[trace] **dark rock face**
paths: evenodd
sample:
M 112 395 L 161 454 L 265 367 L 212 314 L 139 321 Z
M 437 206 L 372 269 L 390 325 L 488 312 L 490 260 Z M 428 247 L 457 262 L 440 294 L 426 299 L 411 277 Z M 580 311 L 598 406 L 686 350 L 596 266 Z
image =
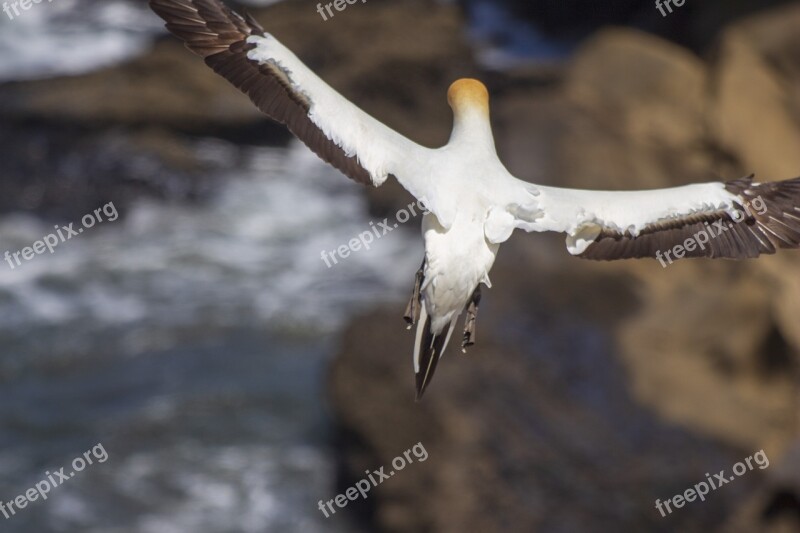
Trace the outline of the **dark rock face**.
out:
M 466 356 L 449 354 L 440 366 L 434 389 L 421 404 L 413 404 L 408 347 L 412 336 L 399 327 L 396 309 L 363 317 L 344 337 L 342 352 L 333 369 L 333 398 L 347 438 L 346 471 L 355 478 L 343 478 L 343 487 L 352 484 L 365 469 L 385 464 L 412 443 L 423 442 L 431 457 L 393 477 L 375 490 L 372 524 L 380 531 L 659 531 L 666 522 L 655 509 L 655 499 L 667 499 L 697 483 L 697 465 L 732 465 L 740 458 L 707 440 L 659 420 L 632 399 L 626 389 L 624 368 L 613 358 L 611 341 L 597 325 L 573 320 L 563 309 L 548 314 L 528 308 L 513 316 L 510 326 L 484 322 L 480 346 Z M 669 518 L 671 528 L 684 531 L 709 529 L 723 521 L 727 509 L 740 505 L 762 480 L 755 474 L 705 503 L 702 511 L 687 509 Z M 506 289 L 491 292 L 491 300 L 515 300 L 518 294 L 534 288 L 506 285 Z M 484 309 L 488 313 L 509 312 L 504 302 Z M 681 450 L 681 461 L 674 461 L 674 450 Z M 618 286 L 612 279 L 606 287 Z
M 119 131 L 106 132 L 64 123 L 46 122 L 44 135 L 42 123 L 7 122 L 0 125 L 0 158 L 3 162 L 3 178 L 0 182 L 0 212 L 25 211 L 60 219 L 68 219 L 93 210 L 99 205 L 110 202 L 122 209 L 135 199 L 148 196 L 173 201 L 191 201 L 204 198 L 217 187 L 209 173 L 209 167 L 198 162 L 188 146 L 178 138 L 155 130 Z M 166 180 L 156 176 L 170 176 Z

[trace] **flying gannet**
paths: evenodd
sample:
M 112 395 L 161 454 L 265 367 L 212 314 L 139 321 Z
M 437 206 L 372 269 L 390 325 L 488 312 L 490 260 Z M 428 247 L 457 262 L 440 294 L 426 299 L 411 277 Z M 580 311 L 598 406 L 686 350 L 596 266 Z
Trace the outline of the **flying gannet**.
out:
M 662 261 L 690 257 L 742 259 L 773 253 L 779 248 L 797 248 L 800 242 L 800 178 L 774 183 L 753 183 L 753 177 L 658 190 L 622 192 L 575 190 L 536 185 L 512 177 L 497 156 L 489 115 L 489 92 L 480 81 L 462 78 L 450 86 L 446 97 L 455 117 L 449 144 L 435 150 L 418 145 L 367 114 L 326 84 L 253 18 L 235 13 L 219 0 L 150 0 L 150 7 L 167 22 L 166 27 L 219 74 L 250 97 L 259 110 L 284 125 L 321 158 L 358 183 L 380 187 L 390 175 L 429 209 L 422 222 L 426 254 L 404 317 L 410 325 L 417 324 L 413 362 L 416 379 L 417 399 L 421 398 L 452 335 L 457 318 L 466 311 L 462 349 L 474 343 L 481 283 L 490 288 L 489 274 L 500 246 L 518 228 L 530 232 L 565 232 L 569 254 L 595 261 L 652 257 Z

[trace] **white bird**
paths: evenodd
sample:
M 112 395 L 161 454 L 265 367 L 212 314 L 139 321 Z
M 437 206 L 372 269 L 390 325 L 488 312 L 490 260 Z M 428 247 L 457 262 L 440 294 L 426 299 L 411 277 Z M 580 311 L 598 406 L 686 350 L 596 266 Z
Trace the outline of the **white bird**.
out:
M 446 347 L 461 313 L 467 313 L 461 347 L 473 345 L 481 283 L 490 287 L 489 274 L 500 246 L 518 228 L 531 232 L 555 231 L 567 234 L 567 251 L 578 257 L 599 260 L 652 257 L 664 264 L 685 257 L 700 257 L 740 259 L 775 253 L 777 248 L 797 248 L 800 242 L 800 178 L 774 183 L 754 183 L 751 177 L 725 183 L 717 182 L 658 190 L 622 192 L 571 190 L 531 184 L 511 176 L 497 156 L 489 116 L 489 92 L 478 80 L 461 79 L 451 85 L 447 97 L 455 119 L 448 145 L 434 150 L 414 143 L 359 109 L 318 77 L 252 17 L 242 17 L 217 0 L 150 0 L 150 7 L 167 22 L 167 28 L 217 72 L 249 96 L 265 114 L 284 125 L 320 157 L 357 182 L 380 187 L 390 175 L 429 209 L 422 222 L 426 255 L 404 318 L 417 327 L 413 359 L 418 399 L 422 396 Z

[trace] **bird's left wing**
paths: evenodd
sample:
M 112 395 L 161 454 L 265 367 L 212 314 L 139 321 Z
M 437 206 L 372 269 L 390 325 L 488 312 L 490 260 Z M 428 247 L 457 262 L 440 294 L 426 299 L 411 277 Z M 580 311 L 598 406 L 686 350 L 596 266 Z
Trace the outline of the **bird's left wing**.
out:
M 167 22 L 166 27 L 185 42 L 188 48 L 202 57 L 211 68 L 249 96 L 259 109 L 273 119 L 286 125 L 291 132 L 323 159 L 357 182 L 379 186 L 391 175 L 395 175 L 402 185 L 418 198 L 425 198 L 426 184 L 418 177 L 420 173 L 406 171 L 408 167 L 426 155 L 427 149 L 411 141 L 365 113 L 325 83 L 274 37 L 268 33 L 250 16 L 243 17 L 226 6 L 219 0 L 150 0 L 150 7 Z
M 599 191 L 564 189 L 534 185 L 517 180 L 519 202 L 507 205 L 502 216 L 495 216 L 495 233 L 505 237 L 503 222 L 528 231 L 553 231 L 566 233 L 568 252 L 581 258 L 597 260 L 610 260 L 647 257 L 672 260 L 687 257 L 701 257 L 739 259 L 757 257 L 762 254 L 773 254 L 779 248 L 798 248 L 800 244 L 800 178 L 773 183 L 755 183 L 750 177 L 724 183 L 718 182 L 647 191 Z

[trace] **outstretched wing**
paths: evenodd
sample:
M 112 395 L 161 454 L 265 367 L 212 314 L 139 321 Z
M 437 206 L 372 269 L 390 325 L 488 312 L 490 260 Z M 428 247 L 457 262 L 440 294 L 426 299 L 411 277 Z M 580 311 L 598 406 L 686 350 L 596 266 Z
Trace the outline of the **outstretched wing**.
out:
M 414 179 L 419 173 L 406 171 L 410 163 L 422 157 L 427 150 L 389 128 L 362 111 L 329 86 L 302 63 L 294 54 L 268 33 L 251 16 L 243 17 L 227 7 L 219 0 L 150 0 L 150 7 L 167 22 L 166 27 L 185 42 L 188 48 L 203 58 L 211 68 L 249 96 L 256 106 L 273 119 L 282 123 L 320 157 L 360 184 L 381 185 L 390 174 L 395 175 L 404 187 L 418 198 L 425 197 L 425 183 Z
M 734 259 L 755 258 L 762 254 L 773 254 L 779 248 L 797 248 L 800 244 L 800 178 L 774 183 L 752 183 L 753 176 L 725 183 L 719 182 L 648 191 L 622 192 L 576 190 L 537 186 L 525 184 L 528 201 L 510 208 L 515 226 L 530 231 L 554 231 L 566 233 L 568 251 L 581 258 L 597 260 L 611 260 L 649 257 L 672 261 L 685 257 L 729 258 Z

